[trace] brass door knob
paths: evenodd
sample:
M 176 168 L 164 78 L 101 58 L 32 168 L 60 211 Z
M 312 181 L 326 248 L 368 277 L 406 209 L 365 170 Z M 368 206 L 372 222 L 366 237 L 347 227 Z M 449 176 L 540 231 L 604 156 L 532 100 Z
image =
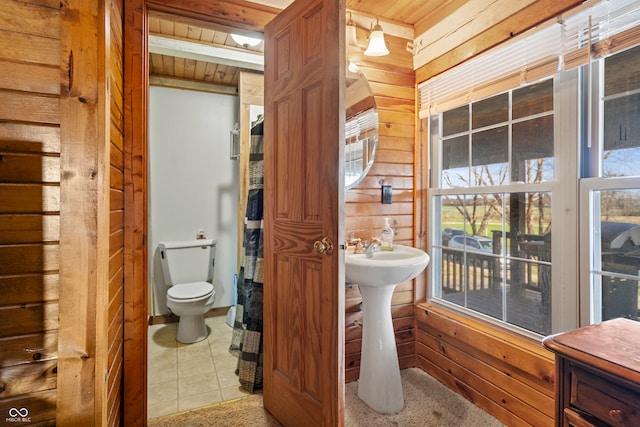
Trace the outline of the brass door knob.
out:
M 332 241 L 329 237 L 325 237 L 321 240 L 319 240 L 315 241 L 314 245 L 314 249 L 316 253 L 320 254 L 331 255 L 333 252 L 334 247 Z

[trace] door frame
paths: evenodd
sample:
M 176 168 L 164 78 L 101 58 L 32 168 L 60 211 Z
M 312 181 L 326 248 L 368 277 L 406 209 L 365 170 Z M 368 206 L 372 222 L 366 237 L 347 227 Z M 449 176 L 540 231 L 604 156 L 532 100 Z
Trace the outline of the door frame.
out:
M 123 396 L 123 425 L 147 425 L 147 337 L 149 310 L 147 239 L 148 229 L 148 131 L 148 43 L 148 10 L 155 10 L 231 26 L 250 31 L 262 32 L 267 24 L 280 10 L 252 3 L 241 4 L 225 3 L 221 6 L 206 0 L 127 0 L 124 5 L 124 196 L 125 203 L 124 214 L 125 233 L 124 238 L 124 327 L 122 392 Z

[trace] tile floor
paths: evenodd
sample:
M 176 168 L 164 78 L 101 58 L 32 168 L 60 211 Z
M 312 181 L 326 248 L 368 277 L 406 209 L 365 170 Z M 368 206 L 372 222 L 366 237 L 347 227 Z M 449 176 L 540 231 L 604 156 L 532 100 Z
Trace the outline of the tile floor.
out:
M 250 394 L 239 387 L 238 377 L 235 373 L 237 359 L 229 353 L 228 348 L 231 341 L 232 329 L 226 323 L 226 316 L 216 316 L 205 319 L 210 332 L 206 340 L 191 344 L 184 344 L 176 341 L 177 323 L 150 325 L 148 333 L 148 391 L 147 402 L 149 419 L 184 411 L 245 396 Z

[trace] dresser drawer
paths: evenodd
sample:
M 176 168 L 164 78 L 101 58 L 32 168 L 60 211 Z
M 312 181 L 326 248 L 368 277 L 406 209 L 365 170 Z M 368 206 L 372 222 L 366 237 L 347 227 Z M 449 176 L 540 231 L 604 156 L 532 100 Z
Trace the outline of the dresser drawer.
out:
M 573 365 L 571 371 L 571 382 L 570 405 L 588 413 L 596 418 L 613 426 L 640 426 L 640 389 L 631 389 L 610 381 L 604 377 L 592 372 Z

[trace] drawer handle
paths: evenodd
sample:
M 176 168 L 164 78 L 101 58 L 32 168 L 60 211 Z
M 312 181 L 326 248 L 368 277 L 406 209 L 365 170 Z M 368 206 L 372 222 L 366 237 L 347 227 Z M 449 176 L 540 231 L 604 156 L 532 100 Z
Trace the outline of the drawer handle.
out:
M 616 423 L 620 423 L 624 421 L 624 415 L 622 410 L 617 409 L 613 409 L 609 411 L 609 415 L 610 419 Z

